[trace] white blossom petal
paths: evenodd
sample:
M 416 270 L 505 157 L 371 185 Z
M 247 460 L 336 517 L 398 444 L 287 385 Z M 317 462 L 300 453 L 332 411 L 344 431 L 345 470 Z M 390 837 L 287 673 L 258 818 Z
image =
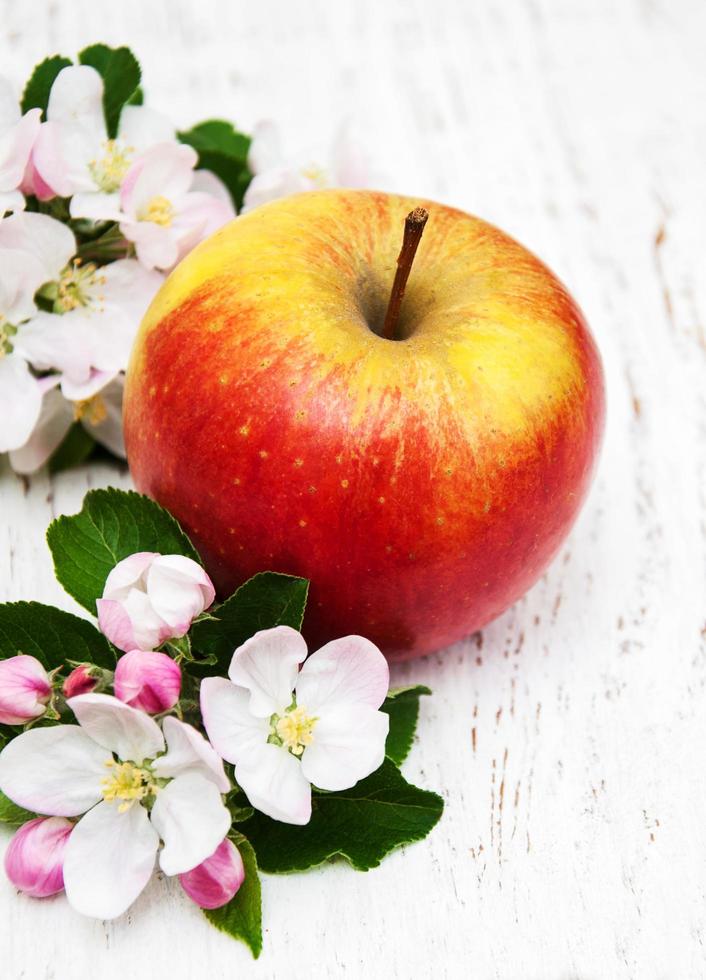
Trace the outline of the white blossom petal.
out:
M 228 762 L 235 763 L 255 752 L 260 745 L 266 743 L 269 733 L 269 718 L 259 718 L 252 715 L 249 707 L 250 695 L 247 690 L 237 687 L 225 678 L 215 677 L 208 677 L 201 682 L 200 693 L 200 703 L 203 722 L 211 744 L 219 755 Z
M 58 279 L 62 271 L 76 253 L 76 240 L 74 234 L 67 225 L 47 215 L 31 212 L 24 212 L 13 216 L 0 223 L 0 249 L 18 249 L 33 256 L 41 266 L 36 272 L 37 280 L 33 291 L 46 282 Z
M 212 781 L 221 793 L 227 793 L 230 788 L 230 783 L 225 773 L 222 760 L 203 735 L 190 725 L 184 723 L 172 716 L 166 716 L 162 726 L 167 745 L 167 753 L 158 758 L 153 765 L 154 772 L 159 778 L 174 777 L 195 772 Z
M 109 573 L 106 579 L 103 591 L 103 598 L 120 600 L 126 598 L 131 588 L 138 586 L 155 558 L 160 554 L 156 552 L 137 552 L 119 561 Z
M 164 750 L 165 745 L 162 733 L 156 722 L 146 714 L 125 704 L 113 696 L 102 694 L 89 693 L 69 699 L 67 703 L 76 716 L 83 729 L 98 743 L 116 754 L 121 761 L 129 760 L 139 765 L 146 759 L 152 758 Z
M 145 106 L 135 106 L 127 105 L 122 108 L 119 126 L 118 137 L 136 153 L 141 153 L 158 143 L 176 141 L 176 131 L 174 126 L 168 118 L 157 111 Z
M 50 122 L 63 124 L 72 128 L 79 127 L 94 136 L 97 143 L 107 138 L 103 106 L 103 79 L 95 69 L 89 66 L 79 65 L 65 67 L 58 74 L 51 88 L 47 109 L 47 118 Z
M 347 705 L 364 704 L 376 709 L 380 707 L 387 694 L 389 685 L 389 668 L 386 660 L 377 646 L 364 637 L 352 635 L 329 642 L 309 657 L 299 673 L 296 683 L 297 703 L 305 706 L 308 714 L 316 714 L 321 710 Z
M 118 192 L 88 192 L 75 193 L 70 201 L 69 210 L 72 218 L 85 218 L 97 221 L 122 221 L 123 215 L 120 206 L 120 197 Z
M 198 773 L 188 773 L 177 777 L 159 792 L 151 813 L 152 823 L 165 844 L 160 854 L 160 866 L 166 875 L 175 875 L 191 870 L 211 855 L 225 837 L 231 825 L 231 817 L 214 782 Z
M 10 463 L 14 471 L 21 474 L 30 474 L 35 472 L 46 463 L 65 437 L 73 422 L 73 410 L 71 404 L 66 401 L 60 391 L 53 387 L 40 398 L 41 409 L 32 432 L 23 445 L 10 453 Z M 2 386 L 2 364 L 0 360 L 0 389 Z
M 169 228 L 146 221 L 124 222 L 120 223 L 120 230 L 125 237 L 134 244 L 139 262 L 148 270 L 161 269 L 170 269 L 177 261 L 179 257 L 178 245 Z
M 302 770 L 305 777 L 316 787 L 330 791 L 348 789 L 380 767 L 385 758 L 385 744 L 389 727 L 389 715 L 359 702 L 330 710 L 318 717 L 313 734 L 313 741 L 304 751 L 302 758 Z
M 99 919 L 113 919 L 125 912 L 143 890 L 152 874 L 159 842 L 158 834 L 151 824 L 146 810 L 137 803 L 121 813 L 117 802 L 102 802 L 86 814 L 75 827 L 66 846 L 63 868 L 65 890 L 69 903 L 79 913 Z
M 122 405 L 124 385 L 124 378 L 121 374 L 101 394 L 106 411 L 106 417 L 96 425 L 83 423 L 92 436 L 112 453 L 121 458 L 126 458 L 122 420 Z
M 253 127 L 251 143 L 248 153 L 248 167 L 255 176 L 283 165 L 284 157 L 280 134 L 276 124 L 271 120 L 262 120 Z
M 49 727 L 30 729 L 10 741 L 0 755 L 0 790 L 16 804 L 36 813 L 57 816 L 77 816 L 92 807 L 101 797 L 101 780 L 106 776 L 106 762 L 111 759 L 110 754 L 77 725 L 58 725 Z
M 309 822 L 311 815 L 311 786 L 303 774 L 301 761 L 285 749 L 270 743 L 259 746 L 258 750 L 236 765 L 235 772 L 236 781 L 246 794 L 251 805 L 273 819 L 292 824 L 303 825 Z
M 146 590 L 153 608 L 157 615 L 173 629 L 172 635 L 183 635 L 188 629 L 193 619 L 212 603 L 215 597 L 215 591 L 206 573 L 198 563 L 187 557 L 179 555 L 166 555 L 155 558 L 146 575 Z
M 250 690 L 250 710 L 255 716 L 268 717 L 275 713 L 280 713 L 291 704 L 293 691 L 298 673 L 298 665 L 306 659 L 307 649 L 304 639 L 300 633 L 288 626 L 280 626 L 258 632 L 235 651 L 230 666 L 229 675 L 233 683 Z
M 13 353 L 0 358 L 0 409 L 3 421 L 0 430 L 0 453 L 18 449 L 24 445 L 30 437 L 38 421 L 42 407 L 42 392 L 37 380 L 31 373 L 25 360 Z

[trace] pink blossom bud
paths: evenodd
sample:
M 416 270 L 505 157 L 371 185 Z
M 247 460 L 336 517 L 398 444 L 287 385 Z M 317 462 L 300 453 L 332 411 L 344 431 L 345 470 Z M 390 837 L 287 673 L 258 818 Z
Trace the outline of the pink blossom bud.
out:
M 82 664 L 71 671 L 64 681 L 62 688 L 64 696 L 68 699 L 80 695 L 92 692 L 98 684 L 100 679 L 100 670 L 88 664 Z
M 34 657 L 22 654 L 0 661 L 0 723 L 12 725 L 20 725 L 42 715 L 51 696 L 52 688 L 50 679 L 42 664 Z
M 12 838 L 5 854 L 4 864 L 8 879 L 20 890 L 36 898 L 47 897 L 63 890 L 63 860 L 65 847 L 74 825 L 64 817 L 40 817 L 29 821 L 19 828 Z
M 171 709 L 178 701 L 181 689 L 181 671 L 179 665 L 167 655 L 161 652 L 134 650 L 122 656 L 117 662 L 114 679 L 114 693 L 119 699 L 133 707 L 143 710 L 151 714 L 157 714 Z
M 226 837 L 212 855 L 192 870 L 179 875 L 180 882 L 187 895 L 199 906 L 206 909 L 215 909 L 228 903 L 238 891 L 245 878 L 245 871 L 241 855 L 233 843 Z
M 145 552 L 132 555 L 118 563 L 107 577 L 102 598 L 97 601 L 98 621 L 101 630 L 115 646 L 124 651 L 138 650 L 151 651 L 169 638 L 184 636 L 193 620 L 212 604 L 215 596 L 215 590 L 208 575 L 198 563 L 182 555 L 162 555 L 157 553 Z

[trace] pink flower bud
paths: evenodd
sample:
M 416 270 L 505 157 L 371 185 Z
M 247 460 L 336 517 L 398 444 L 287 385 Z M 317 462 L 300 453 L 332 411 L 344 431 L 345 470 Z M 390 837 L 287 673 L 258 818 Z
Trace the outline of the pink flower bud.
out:
M 22 654 L 0 661 L 0 723 L 12 725 L 20 725 L 42 715 L 51 696 L 52 688 L 50 678 L 41 663 L 34 657 Z
M 82 664 L 71 671 L 64 681 L 62 688 L 64 696 L 68 699 L 80 695 L 92 692 L 96 687 L 100 678 L 100 671 L 88 664 Z
M 98 622 L 101 630 L 115 646 L 124 651 L 138 650 L 151 651 L 169 638 L 184 636 L 193 620 L 212 604 L 215 596 L 215 590 L 208 575 L 198 563 L 182 555 L 162 555 L 157 553 L 143 552 L 132 555 L 119 562 L 107 576 L 102 598 L 97 601 Z
M 39 817 L 24 824 L 13 836 L 5 854 L 4 864 L 8 879 L 20 890 L 36 898 L 44 898 L 63 890 L 63 860 L 65 847 L 74 825 L 64 817 Z
M 195 868 L 179 875 L 179 880 L 186 894 L 199 906 L 206 909 L 215 909 L 228 903 L 238 891 L 245 878 L 245 871 L 241 855 L 233 843 L 226 837 L 211 856 Z
M 114 694 L 123 702 L 152 714 L 157 714 L 171 709 L 178 701 L 181 688 L 181 671 L 179 665 L 166 654 L 152 651 L 133 650 L 122 656 L 117 663 L 114 678 Z

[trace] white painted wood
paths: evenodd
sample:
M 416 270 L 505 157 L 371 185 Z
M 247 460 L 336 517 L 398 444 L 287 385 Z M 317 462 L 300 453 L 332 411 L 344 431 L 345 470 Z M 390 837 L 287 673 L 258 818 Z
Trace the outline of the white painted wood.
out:
M 493 978 L 530 980 L 698 978 L 705 975 L 706 864 L 705 687 L 706 241 L 705 6 L 697 0 L 536 0 L 472 3 L 456 0 L 192 2 L 188 0 L 1 0 L 1 66 L 19 80 L 47 52 L 72 51 L 93 40 L 131 43 L 143 60 L 149 101 L 185 125 L 207 114 L 231 116 L 246 127 L 265 114 L 279 119 L 293 148 L 330 135 L 346 111 L 361 117 L 395 189 L 437 197 L 495 221 L 534 249 L 567 281 L 589 318 L 604 355 L 609 391 L 609 421 L 601 468 L 591 499 L 559 559 L 527 597 L 478 637 L 394 672 L 398 683 L 427 682 L 436 690 L 421 711 L 421 737 L 406 767 L 409 776 L 444 792 L 447 813 L 428 842 L 402 851 L 365 876 L 339 866 L 264 882 L 265 948 L 260 961 L 208 926 L 172 883 L 156 881 L 123 920 L 105 924 L 75 917 L 62 898 L 41 903 L 18 897 L 5 881 L 0 882 L 0 974 L 4 980 L 56 978 L 238 977 Z M 24 485 L 5 470 L 0 477 L 0 599 L 36 598 L 71 606 L 54 582 L 43 534 L 52 515 L 76 510 L 87 487 L 130 484 L 127 475 L 105 466 Z

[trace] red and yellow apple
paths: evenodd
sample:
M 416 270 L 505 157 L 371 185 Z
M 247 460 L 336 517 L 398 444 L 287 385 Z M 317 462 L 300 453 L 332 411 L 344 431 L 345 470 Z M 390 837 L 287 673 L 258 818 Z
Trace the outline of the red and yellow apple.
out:
M 478 218 L 438 204 L 422 202 L 431 214 L 407 285 L 395 341 L 380 336 L 406 215 L 419 201 L 380 193 L 331 190 L 284 198 L 238 218 L 192 252 L 173 272 L 148 311 L 134 348 L 127 380 L 124 417 L 129 462 L 137 487 L 167 507 L 190 533 L 223 597 L 254 573 L 267 569 L 308 577 L 312 588 L 303 631 L 313 645 L 350 632 L 370 637 L 390 658 L 405 658 L 444 647 L 495 618 L 530 587 L 561 545 L 586 494 L 604 423 L 604 388 L 599 356 L 584 319 L 566 289 L 540 261 L 507 235 Z

